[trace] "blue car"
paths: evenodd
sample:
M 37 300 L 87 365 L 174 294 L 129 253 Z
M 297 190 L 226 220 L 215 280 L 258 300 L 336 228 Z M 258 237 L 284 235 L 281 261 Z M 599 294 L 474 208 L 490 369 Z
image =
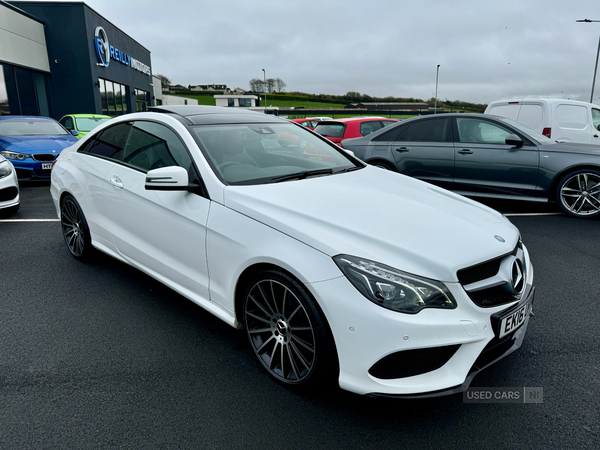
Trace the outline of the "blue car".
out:
M 0 116 L 0 153 L 13 164 L 19 180 L 49 179 L 53 162 L 63 149 L 77 143 L 78 139 L 55 120 L 47 117 L 31 116 Z

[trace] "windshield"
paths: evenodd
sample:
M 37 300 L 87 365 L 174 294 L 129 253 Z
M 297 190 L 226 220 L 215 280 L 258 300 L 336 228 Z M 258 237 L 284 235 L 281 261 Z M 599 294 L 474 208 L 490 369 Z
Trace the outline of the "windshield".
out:
M 4 136 L 35 135 L 65 135 L 69 134 L 58 122 L 47 120 L 26 119 L 20 120 L 12 120 L 4 120 L 0 121 L 0 135 Z
M 306 129 L 294 125 L 283 124 L 248 124 L 197 126 L 191 127 L 216 175 L 229 184 L 241 184 L 246 185 L 271 183 L 331 174 L 363 167 L 356 163 L 343 151 L 325 142 Z
M 75 118 L 77 130 L 81 132 L 88 132 L 100 125 L 110 120 L 110 118 Z
M 511 119 L 502 117 L 496 117 L 500 120 L 517 129 L 524 134 L 531 138 L 535 140 L 540 144 L 546 144 L 554 142 L 553 140 L 524 125 L 523 124 Z
M 337 123 L 333 124 L 318 124 L 314 131 L 321 135 L 325 137 L 343 137 L 346 126 L 345 124 Z

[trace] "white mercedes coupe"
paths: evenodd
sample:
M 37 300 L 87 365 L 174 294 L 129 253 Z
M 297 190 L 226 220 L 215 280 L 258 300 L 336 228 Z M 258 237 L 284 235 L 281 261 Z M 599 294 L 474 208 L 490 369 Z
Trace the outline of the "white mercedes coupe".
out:
M 68 250 L 77 260 L 91 257 L 97 249 L 144 272 L 246 334 L 250 346 L 263 368 L 275 379 L 289 387 L 319 387 L 335 379 L 341 388 L 360 394 L 401 397 L 437 396 L 464 391 L 477 373 L 520 347 L 528 325 L 534 297 L 532 264 L 518 231 L 504 216 L 483 205 L 421 181 L 367 165 L 311 131 L 281 118 L 239 109 L 204 106 L 165 106 L 112 119 L 61 153 L 52 170 L 51 192 Z

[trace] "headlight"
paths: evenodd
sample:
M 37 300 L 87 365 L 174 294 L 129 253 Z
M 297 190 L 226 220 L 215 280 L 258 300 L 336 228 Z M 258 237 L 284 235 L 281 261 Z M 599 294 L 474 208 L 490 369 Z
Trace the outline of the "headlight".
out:
M 441 282 L 406 273 L 379 263 L 364 259 L 346 255 L 338 255 L 333 258 L 337 265 L 352 284 L 369 300 L 385 308 L 404 313 L 415 314 L 425 308 L 453 309 L 457 306 L 454 298 L 445 285 Z
M 4 157 L 8 159 L 19 160 L 24 160 L 30 157 L 31 155 L 14 152 L 8 151 L 3 151 L 1 152 Z
M 10 164 L 6 161 L 1 161 L 0 164 L 0 179 L 9 176 L 12 172 L 12 168 Z

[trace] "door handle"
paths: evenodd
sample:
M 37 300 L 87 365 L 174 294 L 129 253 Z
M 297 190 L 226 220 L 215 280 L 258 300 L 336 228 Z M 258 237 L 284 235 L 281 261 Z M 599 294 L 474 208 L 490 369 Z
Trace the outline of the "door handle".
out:
M 410 150 L 408 148 L 404 147 L 399 147 L 401 148 L 397 148 L 394 150 L 400 153 L 407 152 Z
M 459 150 L 457 153 L 462 155 L 473 154 L 473 151 L 472 151 L 468 149 L 461 149 L 463 150 Z
M 110 180 L 111 185 L 115 186 L 117 188 L 122 189 L 124 185 L 123 186 L 123 182 L 118 178 L 119 177 L 113 176 Z
M 598 136 L 599 138 L 598 134 L 594 134 L 593 137 L 597 138 Z

